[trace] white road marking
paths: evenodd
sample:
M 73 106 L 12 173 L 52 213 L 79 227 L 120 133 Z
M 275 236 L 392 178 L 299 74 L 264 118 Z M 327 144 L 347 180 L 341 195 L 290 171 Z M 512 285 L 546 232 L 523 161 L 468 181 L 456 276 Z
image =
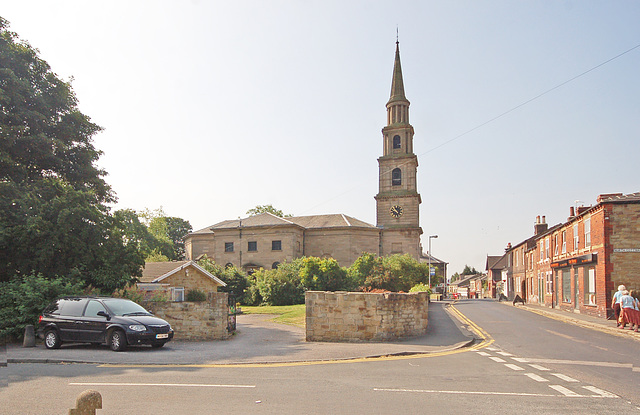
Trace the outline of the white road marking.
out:
M 539 365 L 533 364 L 528 365 L 538 370 L 543 371 L 548 371 L 551 370 L 547 368 Z
M 548 382 L 548 380 L 536 374 L 532 373 L 525 373 L 525 376 L 527 376 L 532 379 L 538 382 Z
M 515 360 L 522 363 L 537 363 L 560 364 L 570 364 L 575 365 L 594 366 L 603 367 L 622 368 L 626 368 L 633 369 L 633 365 L 629 363 L 600 362 L 592 361 L 585 361 L 563 360 L 548 359 L 526 358 L 512 358 Z
M 69 383 L 69 385 L 92 386 L 150 386 L 173 387 L 202 387 L 225 388 L 255 388 L 257 385 L 231 385 L 209 384 L 193 384 L 171 383 Z
M 467 395 L 483 395 L 506 396 L 542 397 L 556 397 L 579 398 L 620 398 L 603 390 L 604 394 L 592 395 L 581 395 L 574 392 L 559 385 L 548 385 L 553 389 L 561 393 L 563 395 L 551 394 L 528 393 L 516 392 L 501 392 L 479 391 L 466 391 L 444 390 L 402 389 L 373 388 L 373 391 L 388 392 L 413 393 L 438 394 Z
M 565 375 L 558 373 L 551 373 L 551 375 L 558 377 L 558 378 L 568 382 L 579 382 L 579 381 L 575 379 Z
M 394 389 L 374 388 L 373 391 L 394 392 L 426 393 L 447 394 L 455 394 L 496 395 L 519 396 L 527 396 L 550 397 L 555 397 L 559 395 L 547 394 L 521 393 L 519 392 L 498 392 L 476 391 L 454 391 L 432 390 L 401 389 Z
M 568 397 L 582 397 L 582 395 L 576 393 L 560 385 L 549 385 L 549 387 L 559 392 Z
M 499 352 L 497 352 L 497 354 L 501 354 L 499 355 L 510 357 L 508 356 L 512 356 L 514 355 L 507 352 L 501 351 Z
M 498 357 L 488 357 L 492 360 L 496 362 L 503 363 L 507 362 L 503 359 Z
M 479 351 L 476 353 L 482 356 L 491 356 L 490 354 L 485 352 Z
M 493 347 L 488 347 L 485 349 L 492 351 L 496 351 L 500 350 L 500 349 Z
M 618 398 L 618 396 L 614 394 L 600 389 L 593 386 L 583 386 L 583 388 L 595 393 L 600 396 L 610 398 Z
M 516 371 L 520 371 L 525 370 L 521 367 L 513 364 L 505 364 L 505 366 L 511 369 Z

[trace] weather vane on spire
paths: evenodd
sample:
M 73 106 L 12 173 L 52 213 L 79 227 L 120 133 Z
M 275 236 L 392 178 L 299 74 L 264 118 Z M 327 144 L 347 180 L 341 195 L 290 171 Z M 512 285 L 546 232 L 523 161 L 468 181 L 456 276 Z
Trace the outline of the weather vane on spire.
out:
M 398 45 L 399 41 L 399 31 L 398 26 L 397 24 L 396 31 L 396 42 Z

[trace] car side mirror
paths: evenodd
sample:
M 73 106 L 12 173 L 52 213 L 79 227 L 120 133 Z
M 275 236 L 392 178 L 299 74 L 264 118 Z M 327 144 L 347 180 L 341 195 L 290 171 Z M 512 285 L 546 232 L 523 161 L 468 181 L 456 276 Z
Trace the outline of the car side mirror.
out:
M 105 317 L 108 320 L 110 320 L 110 316 L 107 312 L 103 311 L 100 311 L 96 314 L 99 316 Z

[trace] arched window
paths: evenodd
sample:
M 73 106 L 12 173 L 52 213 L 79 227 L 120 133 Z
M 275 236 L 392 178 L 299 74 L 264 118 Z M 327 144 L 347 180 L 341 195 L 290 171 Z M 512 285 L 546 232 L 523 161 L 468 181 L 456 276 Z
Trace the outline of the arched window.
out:
M 272 269 L 277 269 L 279 267 L 280 263 L 278 262 L 274 262 L 272 265 Z
M 401 138 L 399 135 L 395 135 L 393 138 L 393 149 L 397 149 L 401 148 Z
M 232 268 L 235 266 L 231 263 L 227 263 L 226 265 L 225 263 L 225 268 L 228 269 Z
M 392 186 L 398 186 L 402 184 L 402 173 L 400 168 L 395 168 L 392 172 Z

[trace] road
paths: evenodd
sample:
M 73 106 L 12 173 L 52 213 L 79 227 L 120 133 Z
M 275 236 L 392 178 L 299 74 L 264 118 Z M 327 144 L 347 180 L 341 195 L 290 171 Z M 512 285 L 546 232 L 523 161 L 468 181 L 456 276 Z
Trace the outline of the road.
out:
M 135 367 L 88 364 L 55 365 L 47 364 L 10 364 L 6 369 L 11 377 L 9 386 L 0 390 L 3 414 L 64 414 L 74 405 L 76 395 L 87 389 L 96 389 L 103 395 L 103 408 L 97 414 L 198 414 L 229 413 L 264 414 L 361 414 L 429 413 L 448 414 L 472 413 L 477 414 L 511 413 L 526 414 L 624 414 L 640 413 L 640 363 L 638 356 L 638 343 L 549 319 L 530 312 L 488 301 L 463 301 L 454 306 L 469 320 L 464 324 L 484 333 L 486 340 L 474 348 L 428 356 L 412 356 L 343 362 L 224 366 Z

